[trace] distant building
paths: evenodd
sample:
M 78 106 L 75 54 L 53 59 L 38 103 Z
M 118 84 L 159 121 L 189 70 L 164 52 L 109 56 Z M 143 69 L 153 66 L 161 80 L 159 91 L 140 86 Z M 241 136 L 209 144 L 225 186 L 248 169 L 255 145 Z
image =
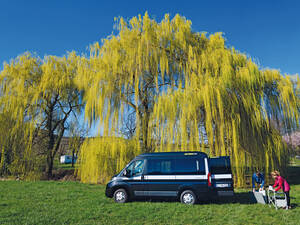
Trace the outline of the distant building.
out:
M 72 156 L 70 155 L 61 155 L 60 158 L 60 163 L 63 164 L 68 164 L 72 163 Z M 74 164 L 76 162 L 77 158 L 77 156 L 74 156 Z
M 60 143 L 59 149 L 58 150 L 58 154 L 59 156 L 66 155 L 72 155 L 72 151 L 71 147 L 70 142 L 72 138 L 73 137 L 63 137 Z M 85 139 L 86 138 L 80 138 L 80 144 L 82 144 Z

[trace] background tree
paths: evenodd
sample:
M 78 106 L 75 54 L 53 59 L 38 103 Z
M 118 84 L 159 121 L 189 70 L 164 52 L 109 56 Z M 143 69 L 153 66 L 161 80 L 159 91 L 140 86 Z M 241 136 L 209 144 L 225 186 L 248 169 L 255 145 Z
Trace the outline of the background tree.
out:
M 294 133 L 284 135 L 283 138 L 288 145 L 292 148 L 293 152 L 293 154 L 300 155 L 300 131 L 295 131 L 297 132 L 292 132 Z
M 188 44 L 197 39 L 205 41 L 204 36 L 193 36 L 192 32 L 189 28 L 190 22 L 178 16 L 172 22 L 167 15 L 160 25 L 151 20 L 146 13 L 143 19 L 141 16 L 134 18 L 127 23 L 124 19 L 119 18 L 119 34 L 105 39 L 102 46 L 97 43 L 91 46 L 91 54 L 89 59 L 82 59 L 81 71 L 79 73 L 84 75 L 78 77 L 78 84 L 85 92 L 84 99 L 86 103 L 86 115 L 90 123 L 96 123 L 99 119 L 101 130 L 104 136 L 126 136 L 135 140 L 136 144 L 135 151 L 137 155 L 140 151 L 152 152 L 155 148 L 150 137 L 152 135 L 149 124 L 153 109 L 156 97 L 164 90 L 177 87 L 180 78 L 183 78 L 184 53 L 181 49 L 186 49 Z M 125 161 L 119 161 L 120 165 L 124 165 Z M 183 36 L 187 40 L 180 40 Z M 125 150 L 128 148 L 119 148 Z
M 2 113 L 4 112 L 0 113 L 0 130 L 2 135 L 0 137 L 0 147 L 1 151 L 0 158 L 0 176 L 9 175 L 17 175 L 22 171 L 22 167 L 18 167 L 18 165 L 23 156 L 22 153 L 23 153 L 22 149 L 24 145 L 24 140 L 22 132 L 22 130 L 20 130 L 16 133 L 14 135 L 10 135 L 10 131 L 11 131 L 15 123 L 15 122 L 11 117 L 9 113 Z
M 79 154 L 80 147 L 82 144 L 85 138 L 88 138 L 90 130 L 89 125 L 88 127 L 86 123 L 82 123 L 79 119 L 80 118 L 76 117 L 71 119 L 73 120 L 70 122 L 70 126 L 67 134 L 70 139 L 69 144 L 69 148 L 71 149 L 72 153 L 72 162 L 71 166 L 74 167 L 75 162 Z
M 160 23 L 150 19 L 147 13 L 143 16 L 133 17 L 129 22 L 120 17 L 117 24 L 118 33 L 103 40 L 102 44 L 96 43 L 91 46 L 90 58 L 82 60 L 78 82 L 85 93 L 86 106 L 85 111 L 90 123 L 100 120 L 104 136 L 119 137 L 122 125 L 128 116 L 135 114 L 135 125 L 129 129 L 135 143 L 134 154 L 151 151 L 190 150 L 199 150 L 209 144 L 209 155 L 213 156 L 227 154 L 232 155 L 235 177 L 238 177 L 237 184 L 242 185 L 246 168 L 260 167 L 269 170 L 273 168 L 283 168 L 288 159 L 288 152 L 278 131 L 270 125 L 270 119 L 275 118 L 283 122 L 285 129 L 295 129 L 299 122 L 296 96 L 289 76 L 283 77 L 277 70 L 260 70 L 252 60 L 234 49 L 226 48 L 224 38 L 218 33 L 208 37 L 203 33 L 192 32 L 191 21 L 177 15 L 171 21 L 168 14 Z M 88 142 L 81 149 L 82 158 L 80 172 L 82 180 L 86 182 L 93 176 L 109 177 L 128 162 L 127 148 L 120 148 L 119 154 L 113 154 L 110 149 L 114 149 L 115 143 Z M 113 156 L 117 156 L 117 166 L 110 172 L 97 165 L 109 162 L 114 164 Z M 92 153 L 91 149 L 96 149 L 97 144 L 100 151 Z M 100 152 L 106 153 L 101 157 L 95 157 Z M 118 141 L 118 146 L 127 143 Z M 90 171 L 103 171 L 96 173 Z
M 78 112 L 82 108 L 80 94 L 74 83 L 74 78 L 77 72 L 78 58 L 75 53 L 70 53 L 64 57 L 47 56 L 43 59 L 33 56 L 28 53 L 26 53 L 9 62 L 11 64 L 5 64 L 0 76 L 1 88 L 1 105 L 4 111 L 12 112 L 11 116 L 17 122 L 11 131 L 17 132 L 25 123 L 24 136 L 27 141 L 25 149 L 29 153 L 31 152 L 33 143 L 42 141 L 41 139 L 47 142 L 44 154 L 46 155 L 46 172 L 49 179 L 52 175 L 54 158 L 59 147 L 60 142 L 65 132 L 68 119 L 72 113 Z M 28 162 L 29 157 L 24 156 L 24 163 Z
M 135 121 L 135 126 L 125 124 L 125 128 L 138 139 L 142 149 L 149 151 L 154 150 L 147 138 L 150 135 L 148 127 L 156 97 L 167 87 L 174 88 L 178 85 L 179 78 L 183 79 L 183 74 L 184 60 L 185 56 L 182 50 L 187 48 L 194 41 L 206 41 L 203 35 L 194 35 L 189 28 L 190 22 L 178 16 L 171 22 L 168 16 L 159 24 L 149 18 L 146 12 L 144 17 L 135 17 L 127 23 L 122 17 L 119 21 L 119 34 L 103 40 L 103 44 L 100 48 L 99 42 L 92 45 L 90 58 L 83 62 L 82 71 L 83 76 L 79 76 L 78 83 L 85 91 L 86 110 L 86 114 L 90 122 L 100 121 L 103 126 L 104 136 L 117 135 L 120 131 L 120 126 L 125 121 Z

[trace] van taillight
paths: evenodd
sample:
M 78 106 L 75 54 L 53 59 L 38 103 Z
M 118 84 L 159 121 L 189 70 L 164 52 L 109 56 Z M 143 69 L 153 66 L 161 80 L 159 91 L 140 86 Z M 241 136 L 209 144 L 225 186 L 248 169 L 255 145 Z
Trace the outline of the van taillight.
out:
M 209 172 L 207 176 L 208 182 L 208 186 L 211 186 L 212 185 L 211 180 L 211 173 Z

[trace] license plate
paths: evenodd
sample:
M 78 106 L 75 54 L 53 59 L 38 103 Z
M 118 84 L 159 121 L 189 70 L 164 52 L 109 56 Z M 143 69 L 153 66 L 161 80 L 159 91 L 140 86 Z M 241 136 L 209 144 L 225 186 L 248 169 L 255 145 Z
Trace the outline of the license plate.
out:
M 216 184 L 216 187 L 221 187 L 219 188 L 228 187 L 231 185 L 227 184 Z

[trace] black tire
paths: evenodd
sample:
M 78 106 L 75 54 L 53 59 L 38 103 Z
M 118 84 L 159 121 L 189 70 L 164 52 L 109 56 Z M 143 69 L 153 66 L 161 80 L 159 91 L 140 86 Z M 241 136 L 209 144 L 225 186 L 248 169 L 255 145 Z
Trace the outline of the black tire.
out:
M 118 203 L 124 203 L 128 201 L 128 195 L 126 191 L 127 190 L 120 188 L 122 189 L 117 189 L 114 193 L 113 197 L 115 202 Z
M 197 201 L 196 195 L 195 195 L 193 191 L 189 190 L 185 190 L 187 191 L 183 191 L 180 196 L 180 199 L 181 203 L 191 205 L 195 204 Z

